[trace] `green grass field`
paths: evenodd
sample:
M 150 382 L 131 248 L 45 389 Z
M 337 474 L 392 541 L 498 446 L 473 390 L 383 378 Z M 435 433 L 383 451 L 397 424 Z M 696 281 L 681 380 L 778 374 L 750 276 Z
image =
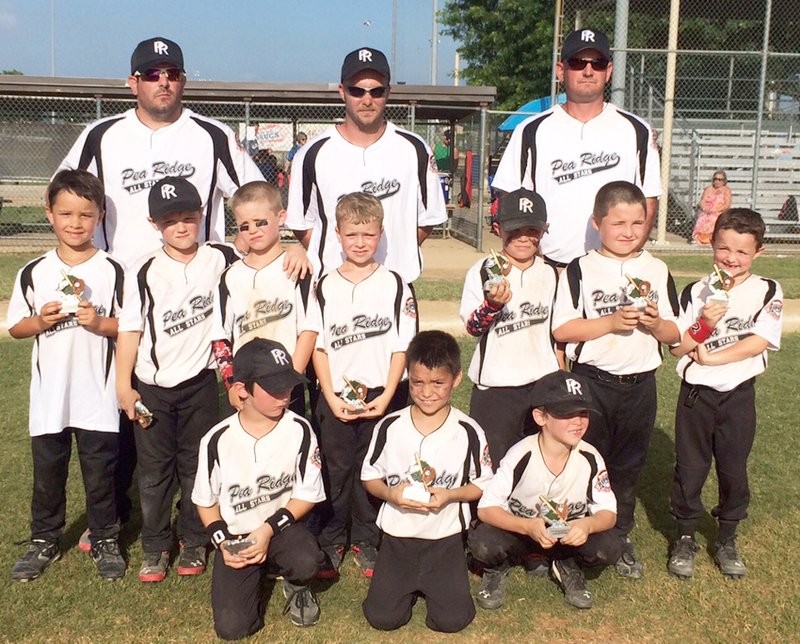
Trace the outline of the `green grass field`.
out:
M 668 358 L 658 375 L 660 409 L 640 490 L 634 538 L 647 568 L 644 580 L 622 580 L 611 569 L 588 581 L 596 602 L 591 611 L 578 611 L 567 606 L 552 581 L 526 578 L 518 569 L 511 574 L 505 607 L 493 612 L 479 610 L 474 623 L 458 636 L 441 636 L 426 630 L 424 601 L 417 604 L 411 624 L 394 633 L 381 634 L 367 626 L 360 608 L 368 586 L 348 556 L 339 582 L 316 587 L 322 611 L 320 622 L 312 629 L 300 630 L 281 615 L 284 601 L 279 589 L 269 601 L 265 627 L 253 641 L 373 642 L 444 641 L 490 642 L 531 640 L 557 642 L 797 642 L 800 631 L 800 586 L 794 568 L 800 520 L 796 458 L 800 445 L 796 424 L 799 392 L 796 365 L 800 358 L 800 333 L 785 337 L 782 351 L 772 355 L 768 372 L 758 380 L 759 428 L 750 463 L 752 497 L 750 517 L 741 527 L 739 545 L 749 569 L 748 579 L 737 582 L 723 580 L 704 549 L 699 555 L 696 577 L 685 583 L 667 576 L 666 553 L 674 531 L 668 508 L 668 494 L 673 465 L 672 419 L 678 382 L 672 358 Z M 90 558 L 75 547 L 86 522 L 79 471 L 75 457 L 69 483 L 68 519 L 62 546 L 65 555 L 38 580 L 27 584 L 11 583 L 8 572 L 23 548 L 12 543 L 28 538 L 31 467 L 27 421 L 28 377 L 31 342 L 2 339 L 0 343 L 5 368 L 0 372 L 0 431 L 6 440 L 0 456 L 0 480 L 5 512 L 0 525 L 0 635 L 3 641 L 134 642 L 202 642 L 214 640 L 209 598 L 210 574 L 186 579 L 171 573 L 162 584 L 144 585 L 136 577 L 141 558 L 137 516 L 123 532 L 131 568 L 123 581 L 100 581 Z M 701 523 L 699 541 L 704 547 L 714 534 L 714 523 L 708 514 Z M 468 409 L 469 385 L 464 383 L 453 400 L 460 409 Z M 709 509 L 713 504 L 716 490 L 713 480 L 706 487 L 704 498 Z M 466 338 L 461 341 L 465 363 L 472 350 L 472 341 Z

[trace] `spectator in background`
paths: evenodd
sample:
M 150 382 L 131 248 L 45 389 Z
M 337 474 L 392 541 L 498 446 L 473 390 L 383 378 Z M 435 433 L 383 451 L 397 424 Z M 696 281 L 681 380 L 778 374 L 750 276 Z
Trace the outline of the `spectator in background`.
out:
M 452 133 L 452 129 L 445 129 L 442 135 L 442 141 L 437 143 L 434 147 L 434 155 L 439 172 L 440 182 L 442 186 L 445 202 L 449 203 L 449 194 L 458 165 L 459 157 L 459 151 L 453 144 Z
M 732 198 L 730 189 L 727 185 L 727 176 L 725 170 L 719 169 L 714 172 L 711 184 L 704 189 L 700 201 L 700 213 L 695 223 L 692 233 L 692 243 L 710 247 L 713 230 L 717 219 L 722 212 L 730 207 Z
M 277 187 L 279 185 L 281 172 L 278 166 L 277 159 L 270 148 L 266 148 L 257 151 L 253 157 L 253 160 L 267 183 Z
M 296 142 L 289 152 L 284 167 L 284 173 L 288 174 L 290 171 L 291 165 L 296 154 L 306 143 L 308 138 L 305 132 L 299 131 L 296 137 Z

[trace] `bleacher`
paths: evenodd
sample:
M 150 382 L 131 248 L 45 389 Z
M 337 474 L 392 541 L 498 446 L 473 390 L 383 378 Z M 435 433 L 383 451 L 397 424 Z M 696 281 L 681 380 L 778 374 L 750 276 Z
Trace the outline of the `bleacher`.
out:
M 749 123 L 747 127 L 725 129 L 717 127 L 703 127 L 692 130 L 676 129 L 673 136 L 670 191 L 674 199 L 681 205 L 688 215 L 696 211 L 703 189 L 710 184 L 714 172 L 718 169 L 725 170 L 732 193 L 733 206 L 752 207 L 751 198 L 755 131 Z M 800 222 L 777 219 L 786 198 L 793 195 L 800 200 L 800 141 L 792 131 L 772 131 L 766 128 L 761 132 L 760 157 L 755 207 L 762 215 L 767 225 L 767 239 L 789 241 L 800 240 Z

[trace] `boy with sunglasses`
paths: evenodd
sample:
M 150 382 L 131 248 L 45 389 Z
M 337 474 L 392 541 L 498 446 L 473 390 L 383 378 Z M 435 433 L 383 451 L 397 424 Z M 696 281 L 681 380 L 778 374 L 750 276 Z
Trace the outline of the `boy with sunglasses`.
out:
M 287 212 L 287 225 L 308 250 L 316 275 L 320 276 L 339 267 L 344 259 L 341 246 L 336 237 L 335 209 L 341 195 L 353 192 L 366 192 L 380 199 L 384 210 L 384 237 L 379 244 L 375 258 L 377 262 L 399 273 L 405 282 L 412 283 L 422 271 L 422 256 L 418 248 L 433 227 L 446 221 L 446 209 L 437 171 L 430 148 L 420 137 L 385 120 L 384 114 L 390 91 L 390 69 L 384 53 L 375 49 L 364 47 L 349 53 L 343 62 L 339 93 L 345 104 L 345 121 L 326 130 L 309 141 L 294 157 Z
M 556 65 L 556 74 L 566 95 L 566 102 L 527 119 L 516 127 L 493 180 L 493 189 L 508 192 L 523 187 L 541 194 L 547 204 L 549 232 L 542 240 L 541 249 L 547 261 L 561 269 L 572 260 L 599 246 L 599 239 L 590 222 L 595 197 L 599 189 L 611 181 L 624 180 L 641 187 L 647 199 L 647 227 L 651 227 L 661 189 L 658 151 L 652 140 L 650 126 L 639 118 L 604 101 L 604 90 L 611 77 L 613 69 L 608 39 L 601 31 L 582 29 L 569 34 L 564 40 L 561 59 Z

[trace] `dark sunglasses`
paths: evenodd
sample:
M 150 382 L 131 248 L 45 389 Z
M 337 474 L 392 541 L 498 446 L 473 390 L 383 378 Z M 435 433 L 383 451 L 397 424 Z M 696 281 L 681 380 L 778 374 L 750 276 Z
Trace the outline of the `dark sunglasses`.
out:
M 350 86 L 346 88 L 350 95 L 355 98 L 362 98 L 368 92 L 372 98 L 383 98 L 388 88 L 384 86 L 380 86 L 369 89 L 356 86 Z
M 603 71 L 607 69 L 610 61 L 603 59 L 592 59 L 570 58 L 566 62 L 569 69 L 573 71 L 579 71 L 584 70 L 589 63 L 594 71 Z
M 176 68 L 171 68 L 167 69 L 149 69 L 144 72 L 136 72 L 135 75 L 148 82 L 156 82 L 160 80 L 162 74 L 166 75 L 168 80 L 171 82 L 179 81 L 183 76 L 183 72 Z

